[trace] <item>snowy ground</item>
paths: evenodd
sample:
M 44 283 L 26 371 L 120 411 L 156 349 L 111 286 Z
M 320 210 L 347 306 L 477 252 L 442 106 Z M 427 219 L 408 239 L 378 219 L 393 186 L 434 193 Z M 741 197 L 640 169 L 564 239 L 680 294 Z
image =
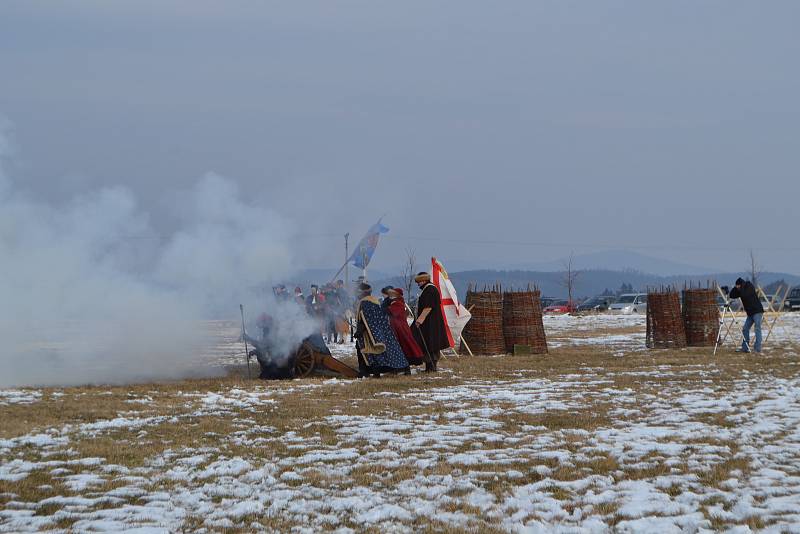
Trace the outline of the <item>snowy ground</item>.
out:
M 315 379 L 268 383 L 243 380 L 235 373 L 226 379 L 104 388 L 22 389 L 0 391 L 0 531 L 112 531 L 148 527 L 156 531 L 229 531 L 452 532 L 602 532 L 614 528 L 621 532 L 800 531 L 800 360 L 797 342 L 800 331 L 800 314 L 790 314 L 763 356 L 734 355 L 731 343 L 715 358 L 708 349 L 645 351 L 643 316 L 548 317 L 545 322 L 552 351 L 547 356 L 450 359 L 439 374 L 351 381 Z M 242 363 L 234 324 L 213 323 L 220 341 L 207 355 L 208 361 L 227 364 Z M 340 354 L 351 350 L 347 345 L 334 348 Z

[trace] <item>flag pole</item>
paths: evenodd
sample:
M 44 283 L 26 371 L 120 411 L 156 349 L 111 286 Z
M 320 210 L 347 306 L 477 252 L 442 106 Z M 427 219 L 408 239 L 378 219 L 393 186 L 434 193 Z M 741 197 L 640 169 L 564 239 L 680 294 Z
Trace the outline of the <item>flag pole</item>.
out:
M 348 263 L 349 255 L 349 242 L 348 244 L 349 237 L 349 233 L 344 233 L 345 245 L 345 289 L 349 295 L 350 290 L 349 267 Z
M 336 273 L 332 278 L 330 282 L 331 283 L 335 282 L 335 281 L 341 272 L 347 268 L 348 262 L 346 261 L 339 269 Z
M 365 282 L 366 283 L 368 279 L 367 278 L 367 266 L 366 251 L 362 246 L 362 265 L 363 263 L 362 275 Z

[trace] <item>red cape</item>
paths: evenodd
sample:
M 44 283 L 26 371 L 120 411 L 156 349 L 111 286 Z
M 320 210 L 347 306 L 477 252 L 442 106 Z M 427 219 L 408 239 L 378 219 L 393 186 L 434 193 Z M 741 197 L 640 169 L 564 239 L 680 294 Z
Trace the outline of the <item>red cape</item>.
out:
M 396 337 L 409 363 L 413 365 L 418 365 L 424 362 L 422 350 L 415 340 L 406 319 L 406 309 L 404 301 L 402 298 L 393 299 L 387 310 L 389 317 L 390 326 Z

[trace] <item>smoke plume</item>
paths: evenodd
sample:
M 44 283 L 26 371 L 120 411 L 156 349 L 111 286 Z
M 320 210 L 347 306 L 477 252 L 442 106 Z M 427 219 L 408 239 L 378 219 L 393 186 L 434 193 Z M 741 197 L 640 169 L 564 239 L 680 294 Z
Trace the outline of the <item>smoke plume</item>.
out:
M 5 170 L 11 155 L 10 125 L 0 122 L 0 386 L 113 383 L 182 377 L 217 372 L 198 357 L 208 340 L 204 320 L 214 316 L 238 317 L 238 303 L 245 303 L 249 310 L 264 309 L 266 303 L 256 290 L 288 273 L 292 263 L 289 224 L 267 209 L 244 201 L 234 182 L 213 174 L 204 175 L 190 190 L 175 192 L 178 229 L 167 237 L 158 234 L 132 192 L 124 187 L 114 186 L 80 194 L 54 206 L 25 193 Z M 289 347 L 314 329 L 307 321 L 289 321 L 282 338 Z

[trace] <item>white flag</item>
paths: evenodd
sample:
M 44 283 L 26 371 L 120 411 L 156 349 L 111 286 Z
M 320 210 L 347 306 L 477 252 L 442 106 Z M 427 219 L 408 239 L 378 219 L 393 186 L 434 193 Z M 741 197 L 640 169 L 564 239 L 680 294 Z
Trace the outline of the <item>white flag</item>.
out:
M 460 342 L 461 332 L 471 317 L 470 313 L 459 301 L 455 288 L 450 280 L 446 271 L 440 261 L 433 257 L 432 260 L 432 280 L 434 284 L 440 292 L 442 311 L 445 319 L 450 346 L 454 347 L 457 342 Z

